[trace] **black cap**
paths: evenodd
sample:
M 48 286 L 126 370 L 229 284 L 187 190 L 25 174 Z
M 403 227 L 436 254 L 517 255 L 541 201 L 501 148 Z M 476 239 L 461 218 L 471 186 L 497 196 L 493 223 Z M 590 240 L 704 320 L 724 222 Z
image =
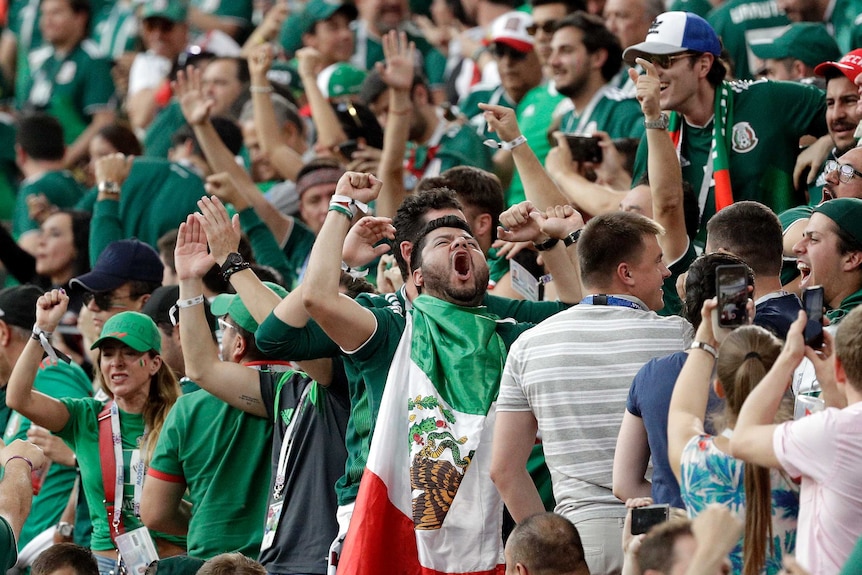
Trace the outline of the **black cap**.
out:
M 7 324 L 30 330 L 36 322 L 36 302 L 45 292 L 34 285 L 20 285 L 13 287 L 7 288 L 0 291 L 0 319 Z
M 104 292 L 116 289 L 129 281 L 143 281 L 160 284 L 163 276 L 163 265 L 156 250 L 147 244 L 136 239 L 125 239 L 110 243 L 99 256 L 93 269 L 89 272 L 71 280 L 70 285 L 74 287 L 81 287 L 91 292 Z
M 141 312 L 149 316 L 157 325 L 162 324 L 173 325 L 171 318 L 171 308 L 173 308 L 179 298 L 179 286 L 175 285 L 163 286 L 156 289 L 144 305 Z M 217 327 L 217 322 L 215 316 L 211 313 L 209 301 L 204 300 L 204 308 L 207 324 L 213 334 Z M 179 321 L 179 310 L 174 310 L 174 318 Z

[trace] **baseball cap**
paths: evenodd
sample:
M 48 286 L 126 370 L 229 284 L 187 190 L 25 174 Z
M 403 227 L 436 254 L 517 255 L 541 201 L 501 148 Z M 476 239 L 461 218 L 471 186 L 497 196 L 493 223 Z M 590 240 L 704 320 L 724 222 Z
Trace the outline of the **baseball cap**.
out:
M 799 22 L 788 25 L 780 35 L 762 43 L 750 42 L 750 46 L 754 54 L 760 59 L 777 59 L 792 58 L 800 60 L 805 64 L 813 67 L 825 61 L 837 59 L 841 52 L 835 40 L 822 23 L 806 22 Z
M 337 0 L 309 0 L 302 11 L 295 15 L 288 17 L 283 25 L 280 40 L 285 50 L 292 53 L 302 47 L 302 35 L 311 32 L 314 25 L 318 22 L 326 20 L 339 11 L 343 12 L 350 21 L 355 20 L 358 15 L 357 9 L 353 3 L 348 3 Z
M 258 324 L 249 312 L 238 294 L 220 294 L 212 301 L 212 313 L 216 316 L 223 316 L 229 314 L 237 325 L 250 333 L 254 333 L 258 329 Z M 285 288 L 277 284 L 270 282 L 262 282 L 269 288 L 281 297 L 285 297 L 288 293 Z
M 156 250 L 137 239 L 125 239 L 110 243 L 99 256 L 93 269 L 89 272 L 71 280 L 69 285 L 75 288 L 79 286 L 90 292 L 103 292 L 113 290 L 130 281 L 143 281 L 160 284 L 163 276 L 163 265 Z
M 527 32 L 527 28 L 533 23 L 532 17 L 528 14 L 518 11 L 511 11 L 498 17 L 492 22 L 489 43 L 497 43 L 505 45 L 523 53 L 527 53 L 533 50 L 534 42 L 534 38 Z
M 157 325 L 161 324 L 176 325 L 172 319 L 172 308 L 174 308 L 179 297 L 179 285 L 169 285 L 167 286 L 161 286 L 154 291 L 142 308 L 141 312 L 150 317 Z M 211 312 L 209 302 L 205 300 L 203 304 L 207 323 L 211 331 L 214 331 L 217 325 L 215 318 Z M 173 310 L 173 319 L 178 320 L 178 310 Z
M 837 198 L 822 203 L 813 210 L 814 213 L 822 213 L 834 221 L 839 228 L 852 237 L 855 242 L 862 247 L 862 199 L 854 198 Z
M 36 302 L 45 292 L 33 284 L 5 288 L 0 293 L 0 319 L 9 325 L 29 330 L 33 327 L 36 321 Z
M 185 22 L 187 19 L 187 13 L 188 7 L 186 2 L 181 0 L 146 0 L 143 5 L 141 16 L 141 20 L 145 20 L 151 18 L 161 18 L 173 22 Z
M 161 337 L 157 326 L 149 316 L 139 312 L 131 311 L 126 311 L 113 316 L 106 321 L 102 329 L 102 334 L 91 346 L 91 350 L 100 347 L 106 340 L 116 340 L 139 352 L 146 352 L 152 350 L 159 354 L 161 350 Z
M 367 76 L 367 72 L 344 62 L 339 62 L 326 67 L 320 73 L 317 77 L 317 85 L 325 97 L 332 98 L 358 95 L 363 82 Z
M 633 65 L 636 58 L 652 55 L 668 55 L 690 51 L 702 53 L 710 53 L 719 58 L 721 51 L 721 45 L 718 37 L 714 30 L 705 19 L 693 13 L 678 11 L 664 12 L 657 16 L 650 26 L 645 41 L 634 45 L 626 49 L 623 54 L 623 58 L 627 64 Z
M 846 54 L 838 61 L 826 61 L 816 66 L 814 71 L 817 76 L 826 76 L 828 70 L 832 69 L 843 73 L 853 83 L 856 77 L 862 72 L 862 48 L 851 51 Z

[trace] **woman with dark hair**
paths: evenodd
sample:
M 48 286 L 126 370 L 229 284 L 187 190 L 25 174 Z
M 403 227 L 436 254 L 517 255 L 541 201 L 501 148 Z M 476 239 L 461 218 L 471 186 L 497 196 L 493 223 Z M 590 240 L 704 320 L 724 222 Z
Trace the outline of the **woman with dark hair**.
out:
M 55 330 L 66 309 L 68 297 L 63 290 L 53 290 L 38 298 L 36 305 L 35 339 L 30 337 L 11 374 L 7 388 L 7 405 L 33 422 L 57 434 L 73 449 L 80 464 L 82 486 L 89 506 L 93 529 L 91 544 L 101 572 L 107 574 L 115 567 L 117 552 L 115 540 L 118 535 L 140 528 L 139 507 L 146 469 L 166 417 L 179 395 L 179 385 L 173 372 L 160 355 L 161 335 L 154 322 L 147 315 L 130 311 L 119 313 L 105 323 L 101 336 L 91 347 L 98 350 L 96 381 L 111 399 L 106 405 L 96 398 L 69 398 L 57 399 L 34 390 L 33 385 L 43 354 L 43 346 L 49 350 L 47 335 Z M 151 532 L 159 557 L 173 556 L 184 551 L 184 539 Z M 115 490 L 115 485 L 134 485 L 134 489 Z
M 88 150 L 90 159 L 87 168 L 87 183 L 91 188 L 95 183 L 95 162 L 102 157 L 115 153 L 121 153 L 127 156 L 140 156 L 143 152 L 142 146 L 131 127 L 124 123 L 116 122 L 103 127 L 91 139 Z
M 797 518 L 799 506 L 799 488 L 782 472 L 746 463 L 731 456 L 729 445 L 734 425 L 744 400 L 770 369 L 781 351 L 782 342 L 764 328 L 752 325 L 736 328 L 720 344 L 714 334 L 711 317 L 718 304 L 714 297 L 703 304 L 702 320 L 686 362 L 678 378 L 671 401 L 668 423 L 668 454 L 671 467 L 680 484 L 682 498 L 690 517 L 696 516 L 710 504 L 718 503 L 728 507 L 746 521 L 744 535 L 730 555 L 734 573 L 749 575 L 778 573 L 782 567 L 782 558 L 795 552 Z M 719 436 L 704 432 L 703 416 L 710 388 L 713 383 L 717 394 L 727 400 L 724 412 L 727 427 Z

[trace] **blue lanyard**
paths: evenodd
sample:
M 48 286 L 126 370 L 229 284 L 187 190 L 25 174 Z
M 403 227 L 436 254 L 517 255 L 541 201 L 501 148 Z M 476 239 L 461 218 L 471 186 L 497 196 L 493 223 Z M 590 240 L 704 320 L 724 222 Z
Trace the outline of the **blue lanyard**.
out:
M 580 303 L 580 304 L 613 306 L 626 307 L 633 309 L 643 310 L 642 306 L 632 301 L 616 297 L 603 294 L 586 296 Z

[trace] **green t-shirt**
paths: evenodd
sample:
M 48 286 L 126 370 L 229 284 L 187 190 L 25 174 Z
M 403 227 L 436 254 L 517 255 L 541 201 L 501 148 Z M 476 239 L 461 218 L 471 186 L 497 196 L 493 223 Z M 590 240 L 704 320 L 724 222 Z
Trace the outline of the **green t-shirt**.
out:
M 208 560 L 217 554 L 237 551 L 248 556 L 255 556 L 260 551 L 270 476 L 270 457 L 273 425 L 270 420 L 245 413 L 229 405 L 205 391 L 201 390 L 180 397 L 170 411 L 164 424 L 147 475 L 163 480 L 188 485 L 187 499 L 192 505 L 187 541 L 189 556 Z
M 171 137 L 176 131 L 187 124 L 177 99 L 172 99 L 165 107 L 158 111 L 147 129 L 143 142 L 145 156 L 167 159 L 171 144 Z
M 467 165 L 493 172 L 493 149 L 484 145 L 482 140 L 470 126 L 456 122 L 448 123 L 441 117 L 437 130 L 426 143 L 419 145 L 409 141 L 405 153 L 405 178 L 408 182 L 407 188 L 412 189 L 419 178 L 435 176 L 453 167 Z
M 94 187 L 78 204 L 77 208 L 92 212 L 90 251 L 91 264 L 95 263 L 99 255 L 109 243 L 122 239 L 135 237 L 157 249 L 157 241 L 164 233 L 177 228 L 189 214 L 197 211 L 197 201 L 206 194 L 201 177 L 179 164 L 156 158 L 139 157 L 134 160 L 128 177 L 123 184 L 119 202 L 113 199 L 96 201 L 98 193 Z
M 468 122 L 482 139 L 490 138 L 499 141 L 499 137 L 497 133 L 490 130 L 487 123 L 484 118 L 484 112 L 478 106 L 479 103 L 484 103 L 504 106 L 513 109 L 518 105 L 509 98 L 502 86 L 491 88 L 476 86 L 459 105 L 461 113 L 468 118 Z
M 629 138 L 642 139 L 644 134 L 643 115 L 639 104 L 636 99 L 629 97 L 618 89 L 605 86 L 601 95 L 590 111 L 590 106 L 583 112 L 579 113 L 575 110 L 570 110 L 563 116 L 560 129 L 565 133 L 591 133 L 597 130 L 607 132 L 612 139 Z
M 673 0 L 673 1 L 667 11 L 682 11 L 694 13 L 704 18 L 706 18 L 708 14 L 713 8 L 712 4 L 707 0 Z
M 52 463 L 44 480 L 39 494 L 33 498 L 30 514 L 24 524 L 18 542 L 22 549 L 35 537 L 50 527 L 58 523 L 68 500 L 77 474 L 75 468 Z M 91 395 L 91 382 L 82 368 L 76 364 L 67 364 L 61 361 L 56 365 L 51 365 L 44 362 L 39 367 L 34 382 L 34 390 L 57 399 L 68 397 L 84 398 Z M 7 445 L 16 439 L 26 440 L 28 430 L 31 424 L 30 420 L 13 411 L 5 428 L 3 440 Z
M 89 125 L 94 113 L 114 107 L 114 86 L 111 73 L 111 62 L 101 57 L 96 46 L 91 40 L 84 40 L 66 56 L 57 55 L 51 46 L 45 46 L 32 52 L 30 56 L 31 81 L 26 90 L 27 105 L 46 112 L 57 118 L 63 127 L 66 145 L 71 144 Z
M 44 194 L 50 203 L 62 209 L 74 207 L 84 196 L 85 191 L 77 182 L 69 171 L 64 170 L 60 171 L 49 171 L 23 181 L 17 195 L 13 223 L 13 233 L 17 238 L 26 232 L 38 229 L 40 224 L 29 218 L 27 202 L 27 197 L 38 194 Z
M 729 0 L 709 13 L 707 19 L 720 38 L 734 65 L 735 78 L 751 80 L 754 76 L 755 57 L 748 47 L 752 40 L 774 38 L 782 32 L 783 28 L 791 22 L 779 7 L 776 0 Z
M 529 91 L 519 103 L 516 110 L 517 119 L 522 133 L 528 140 L 528 144 L 540 162 L 544 165 L 545 159 L 551 148 L 551 144 L 548 138 L 548 131 L 557 118 L 561 118 L 567 109 L 571 107 L 571 101 L 557 92 L 552 83 L 546 83 L 538 86 Z M 506 207 L 514 205 L 526 199 L 523 183 L 519 172 L 515 170 L 512 180 L 506 192 Z
M 763 203 L 777 213 L 803 203 L 805 198 L 793 188 L 792 175 L 801 136 L 808 134 L 818 137 L 826 133 L 825 116 L 825 99 L 822 91 L 813 86 L 787 82 L 774 82 L 764 80 L 755 82 L 731 82 L 731 99 L 733 98 L 729 156 L 729 169 L 734 201 L 751 200 Z M 701 190 L 704 172 L 712 142 L 712 122 L 701 128 L 692 127 L 683 121 L 680 157 L 683 178 L 691 184 L 703 207 L 698 241 L 702 243 L 706 223 L 715 212 L 714 186 L 712 181 L 706 190 Z M 633 172 L 633 182 L 637 182 L 647 166 L 647 143 L 643 139 L 638 150 Z M 775 121 L 775 102 L 782 102 L 782 121 Z
M 64 428 L 57 433 L 75 452 L 81 474 L 81 481 L 90 511 L 93 528 L 91 546 L 93 550 L 103 551 L 115 549 L 110 537 L 107 513 L 104 503 L 105 498 L 99 444 L 98 416 L 104 408 L 104 404 L 93 398 L 60 398 L 69 412 L 69 419 Z M 142 527 L 142 522 L 134 514 L 134 472 L 131 468 L 133 458 L 136 465 L 143 465 L 140 448 L 145 426 L 142 414 L 126 413 L 120 409 L 119 414 L 124 464 L 124 482 L 122 520 L 127 531 Z M 165 535 L 151 530 L 151 534 L 185 547 L 185 538 Z

